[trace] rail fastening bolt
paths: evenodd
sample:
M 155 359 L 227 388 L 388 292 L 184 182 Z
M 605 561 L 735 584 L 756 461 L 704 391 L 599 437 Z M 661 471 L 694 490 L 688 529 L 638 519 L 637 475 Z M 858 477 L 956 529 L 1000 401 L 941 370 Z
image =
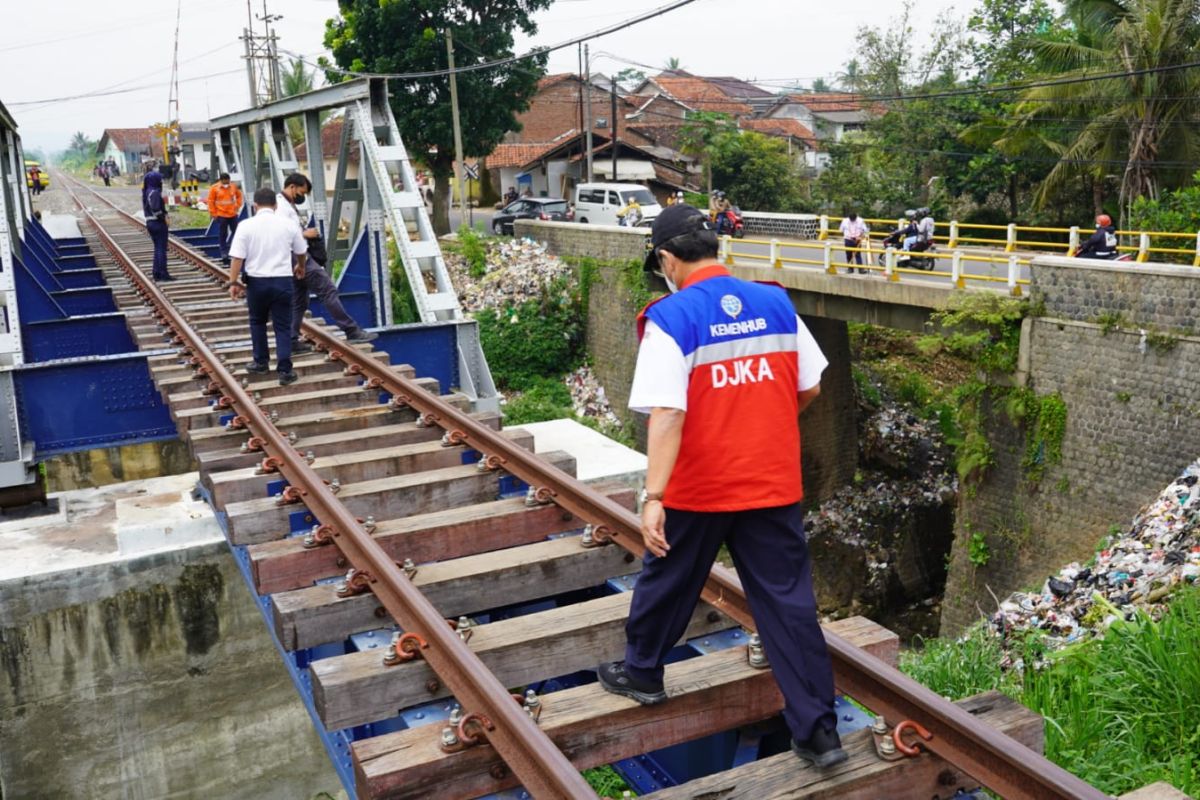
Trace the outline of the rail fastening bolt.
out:
M 459 744 L 459 740 L 454 728 L 455 727 L 450 726 L 442 728 L 441 737 L 441 745 L 446 748 L 453 747 Z
M 882 716 L 875 716 L 872 728 L 873 733 L 882 736 L 887 734 L 888 728 L 885 718 Z

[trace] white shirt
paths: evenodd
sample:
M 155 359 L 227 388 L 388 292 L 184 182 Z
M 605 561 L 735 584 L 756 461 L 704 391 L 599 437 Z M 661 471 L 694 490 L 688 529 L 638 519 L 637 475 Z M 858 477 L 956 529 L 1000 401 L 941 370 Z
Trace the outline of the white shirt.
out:
M 918 232 L 927 239 L 932 240 L 935 230 L 935 221 L 930 215 L 922 219 L 918 224 Z
M 230 257 L 243 259 L 245 274 L 254 277 L 293 277 L 293 256 L 307 253 L 307 245 L 298 226 L 283 215 L 270 208 L 260 208 L 254 217 L 239 224 L 230 246 Z
M 841 221 L 839 228 L 845 239 L 859 239 L 866 235 L 869 231 L 868 227 L 860 216 L 852 221 L 847 217 Z
M 687 395 L 690 376 L 686 360 L 676 341 L 667 334 L 652 321 L 647 320 L 639 350 L 628 405 L 631 410 L 647 413 L 654 407 L 687 410 Z M 798 385 L 798 391 L 806 391 L 818 385 L 823 371 L 829 363 L 801 319 L 797 315 Z
M 282 193 L 277 193 L 276 198 L 276 212 L 278 216 L 289 219 L 299 228 L 303 229 L 304 225 L 300 218 L 299 213 L 287 196 Z

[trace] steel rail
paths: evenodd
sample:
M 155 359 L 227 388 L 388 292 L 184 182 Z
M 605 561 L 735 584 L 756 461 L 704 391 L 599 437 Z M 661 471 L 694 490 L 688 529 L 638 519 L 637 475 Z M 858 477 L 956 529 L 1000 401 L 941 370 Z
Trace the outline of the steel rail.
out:
M 1040 755 L 994 729 L 902 673 L 831 632 L 824 631 L 839 689 L 895 724 L 907 718 L 921 723 L 935 735 L 924 747 L 1010 800 L 1048 800 L 1052 799 L 1099 800 L 1110 797 Z M 529 484 L 540 502 L 552 502 L 593 525 L 597 539 L 611 538 L 639 559 L 645 552 L 638 516 L 572 477 L 547 464 L 417 385 L 311 323 L 304 323 L 304 337 L 366 377 L 378 379 L 380 387 L 420 413 L 424 422 L 444 428 L 448 444 L 464 443 L 485 454 L 490 467 L 504 470 Z M 752 631 L 756 627 L 741 583 L 733 571 L 718 564 L 714 566 L 702 592 L 703 600 Z M 226 274 L 189 246 L 171 241 L 178 254 L 218 276 Z M 120 212 L 137 224 L 133 216 Z
M 330 526 L 329 537 L 369 584 L 369 589 L 406 632 L 416 633 L 424 640 L 419 653 L 467 711 L 484 716 L 495 728 L 487 739 L 530 793 L 539 798 L 595 798 L 595 793 L 571 763 L 467 645 L 367 531 L 259 407 L 226 366 L 191 327 L 162 290 L 152 283 L 71 191 L 104 246 L 131 279 L 142 297 L 157 310 L 155 316 L 172 328 L 186 352 L 199 361 L 199 369 L 220 387 L 222 402 L 243 419 L 250 432 L 264 441 L 263 448 L 273 466 L 292 486 L 300 487 L 304 503 L 324 525 Z

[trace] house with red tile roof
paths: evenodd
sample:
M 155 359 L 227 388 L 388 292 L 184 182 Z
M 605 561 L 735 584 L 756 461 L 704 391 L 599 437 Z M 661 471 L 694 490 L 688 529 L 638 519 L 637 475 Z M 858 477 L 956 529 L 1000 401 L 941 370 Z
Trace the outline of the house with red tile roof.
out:
M 124 174 L 138 171 L 142 162 L 152 158 L 160 161 L 164 158 L 161 141 L 149 127 L 144 128 L 105 128 L 99 140 L 96 151 L 98 161 L 113 160 Z
M 339 116 L 329 120 L 321 127 L 321 150 L 325 181 L 328 195 L 333 193 L 340 159 L 339 149 L 345 120 Z M 359 174 L 360 148 L 355 144 L 350 147 L 345 177 L 351 180 L 357 180 Z M 302 141 L 294 147 L 297 160 L 301 165 L 301 171 L 310 174 L 311 170 L 307 149 L 307 143 Z
M 572 72 L 543 77 L 528 109 L 516 117 L 520 128 L 510 133 L 485 160 L 495 191 L 502 195 L 510 186 L 520 192 L 527 186 L 536 196 L 568 196 L 586 174 L 586 109 L 590 114 L 593 142 L 593 177 L 597 180 L 610 179 L 613 139 L 618 152 L 617 180 L 644 182 L 653 189 L 660 182 L 664 195 L 671 180 L 670 190 L 696 185 L 689 177 L 695 160 L 661 143 L 637 123 L 663 115 L 678 126 L 688 111 L 675 101 L 655 95 L 637 96 L 624 92 L 618 85 L 615 95 L 608 80 L 594 76 L 589 86 Z

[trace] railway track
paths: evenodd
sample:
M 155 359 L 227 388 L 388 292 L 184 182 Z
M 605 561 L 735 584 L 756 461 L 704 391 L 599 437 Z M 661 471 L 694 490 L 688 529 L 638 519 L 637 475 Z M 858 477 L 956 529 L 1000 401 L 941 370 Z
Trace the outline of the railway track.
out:
M 366 345 L 353 346 L 320 321 L 305 321 L 303 335 L 315 349 L 294 359 L 300 381 L 282 388 L 273 377 L 246 375 L 249 357 L 244 304 L 228 299 L 225 270 L 174 238 L 169 248 L 173 283 L 155 284 L 147 276 L 151 245 L 140 222 L 79 183 L 72 191 L 86 234 L 140 348 L 172 348 L 151 358 L 152 373 L 199 465 L 200 482 L 302 691 L 311 691 L 314 725 L 334 734 L 331 755 L 362 797 L 471 798 L 521 786 L 534 798 L 595 797 L 579 770 L 760 723 L 778 714 L 783 704 L 768 671 L 751 662 L 753 620 L 736 574 L 715 565 L 687 635 L 720 643 L 666 670 L 671 702 L 652 708 L 606 694 L 581 674 L 622 651 L 630 588 L 643 552 L 632 490 L 620 485 L 586 485 L 573 478 L 574 461 L 566 453 L 533 453 L 532 436 L 520 430 L 501 431 L 499 414 L 470 412 L 468 400 Z M 998 694 L 950 704 L 885 663 L 895 639 L 863 619 L 826 627 L 838 688 L 887 721 L 887 736 L 864 730 L 847 737 L 850 764 L 823 775 L 784 753 L 652 794 L 660 798 L 792 797 L 949 797 L 957 787 L 985 786 L 1008 798 L 1101 798 L 1105 795 L 1040 757 L 1041 721 Z M 914 757 L 891 760 L 885 738 L 908 750 L 914 737 L 890 730 L 906 719 L 930 733 Z

